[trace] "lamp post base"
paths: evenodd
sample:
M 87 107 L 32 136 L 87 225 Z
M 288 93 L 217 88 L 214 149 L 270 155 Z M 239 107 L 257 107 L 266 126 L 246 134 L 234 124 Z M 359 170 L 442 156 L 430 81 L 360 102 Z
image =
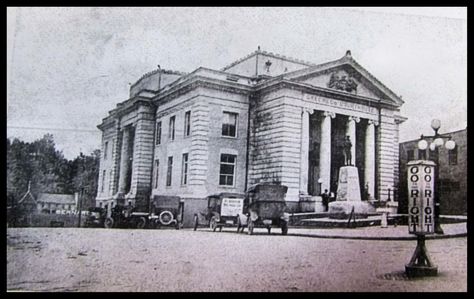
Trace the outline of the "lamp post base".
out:
M 418 266 L 414 266 L 406 265 L 405 268 L 405 273 L 406 273 L 408 277 L 416 277 L 433 276 L 437 276 L 438 272 L 436 267 Z
M 438 272 L 437 267 L 433 265 L 430 258 L 425 245 L 425 235 L 417 235 L 417 246 L 413 255 L 409 263 L 405 267 L 405 272 L 408 277 L 437 276 Z

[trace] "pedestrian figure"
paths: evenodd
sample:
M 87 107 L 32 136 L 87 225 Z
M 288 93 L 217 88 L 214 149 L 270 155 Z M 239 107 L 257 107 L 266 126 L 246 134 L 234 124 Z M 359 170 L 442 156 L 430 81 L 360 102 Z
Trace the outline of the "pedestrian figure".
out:
M 343 148 L 345 160 L 345 165 L 352 165 L 352 155 L 351 151 L 352 145 L 350 138 L 350 136 L 346 136 L 346 138 L 344 141 Z
M 324 193 L 320 196 L 322 196 L 322 201 L 325 211 L 328 211 L 329 196 L 330 196 L 327 189 L 325 189 Z

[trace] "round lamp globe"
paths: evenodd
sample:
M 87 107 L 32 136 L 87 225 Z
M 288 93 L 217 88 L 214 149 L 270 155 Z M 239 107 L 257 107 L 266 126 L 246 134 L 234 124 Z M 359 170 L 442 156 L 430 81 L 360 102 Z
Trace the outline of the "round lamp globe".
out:
M 445 145 L 445 147 L 449 150 L 450 150 L 454 149 L 456 145 L 454 141 L 450 140 L 448 140 Z
M 428 146 L 428 142 L 425 140 L 420 140 L 418 143 L 418 148 L 421 150 L 425 150 Z
M 434 141 L 434 142 L 436 145 L 437 146 L 441 146 L 445 143 L 444 142 L 442 138 L 436 138 Z

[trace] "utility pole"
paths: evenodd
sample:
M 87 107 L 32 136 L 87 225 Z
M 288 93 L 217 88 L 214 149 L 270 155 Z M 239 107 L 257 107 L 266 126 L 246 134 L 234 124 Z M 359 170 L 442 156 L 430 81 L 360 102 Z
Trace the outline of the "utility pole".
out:
M 79 211 L 78 224 L 78 228 L 82 227 L 81 226 L 81 220 L 82 208 L 82 204 L 84 191 L 84 187 L 81 187 L 81 193 L 79 199 Z

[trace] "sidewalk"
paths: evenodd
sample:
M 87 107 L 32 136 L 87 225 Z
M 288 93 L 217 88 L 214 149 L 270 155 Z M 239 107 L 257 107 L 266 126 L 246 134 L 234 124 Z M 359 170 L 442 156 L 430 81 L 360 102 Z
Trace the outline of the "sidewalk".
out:
M 306 237 L 325 238 L 354 239 L 369 240 L 416 240 L 416 236 L 408 233 L 408 226 L 404 225 L 392 226 L 394 225 L 390 225 L 385 228 L 378 226 L 373 226 L 353 228 L 312 228 L 290 227 L 288 233 L 289 236 L 297 236 Z M 437 234 L 427 235 L 425 239 L 436 239 L 462 237 L 467 237 L 467 223 L 442 224 L 441 226 L 445 234 Z

